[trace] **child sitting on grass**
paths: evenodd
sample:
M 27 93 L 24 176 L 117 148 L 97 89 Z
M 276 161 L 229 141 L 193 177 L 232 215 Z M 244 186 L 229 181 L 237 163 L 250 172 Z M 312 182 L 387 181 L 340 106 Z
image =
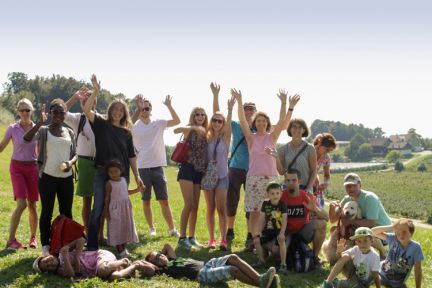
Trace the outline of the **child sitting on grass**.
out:
M 352 288 L 356 287 L 361 288 L 367 288 L 373 280 L 377 288 L 381 287 L 380 283 L 379 270 L 380 259 L 377 253 L 371 249 L 372 241 L 372 232 L 370 228 L 364 227 L 360 227 L 355 230 L 355 234 L 349 238 L 351 240 L 355 240 L 355 246 L 343 252 L 342 251 L 342 256 L 336 263 L 332 269 L 328 277 L 324 282 L 322 286 L 324 288 L 338 287 L 343 288 L 348 287 Z M 347 280 L 340 280 L 335 277 L 343 270 L 344 266 L 348 264 L 351 259 L 355 268 L 355 272 L 349 276 Z M 347 243 L 343 238 L 338 245 L 344 245 Z
M 422 267 L 421 262 L 424 258 L 421 246 L 418 242 L 412 240 L 415 227 L 412 221 L 407 219 L 400 219 L 392 225 L 386 226 L 380 226 L 372 228 L 372 232 L 374 236 L 388 242 L 389 244 L 389 250 L 386 258 L 381 264 L 380 270 L 381 282 L 384 285 L 390 287 L 403 287 L 410 274 L 410 273 L 414 265 L 415 283 L 417 288 L 421 287 L 422 277 Z M 393 233 L 389 231 L 395 231 Z
M 280 183 L 272 181 L 266 186 L 267 196 L 269 200 L 263 202 L 259 222 L 257 226 L 257 231 L 260 231 L 254 235 L 254 244 L 259 260 L 258 266 L 263 266 L 269 251 L 274 255 L 280 254 L 281 262 L 279 272 L 283 273 L 287 273 L 286 256 L 285 234 L 287 223 L 287 208 L 285 203 L 280 200 L 282 193 Z

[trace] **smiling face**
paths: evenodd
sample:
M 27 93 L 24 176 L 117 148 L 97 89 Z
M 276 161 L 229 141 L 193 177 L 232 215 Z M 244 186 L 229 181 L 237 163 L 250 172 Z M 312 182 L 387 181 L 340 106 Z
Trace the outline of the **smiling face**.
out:
M 361 184 L 347 184 L 343 186 L 345 186 L 345 190 L 348 196 L 349 195 L 351 198 L 356 199 L 357 199 L 361 192 Z
M 194 124 L 200 126 L 204 126 L 206 121 L 207 116 L 204 110 L 200 109 L 197 109 L 194 113 L 193 118 L 194 116 Z
M 39 267 L 41 271 L 46 272 L 54 272 L 56 271 L 59 264 L 59 263 L 58 259 L 54 256 L 53 255 L 49 255 L 39 260 Z
M 151 116 L 152 107 L 149 101 L 144 101 L 142 111 L 141 109 L 141 114 L 140 114 L 142 118 L 147 119 Z
M 256 111 L 255 107 L 251 106 L 245 106 L 244 109 L 246 119 L 251 119 L 255 113 Z
M 52 123 L 55 124 L 59 125 L 63 123 L 65 116 L 65 107 L 64 107 L 61 105 L 52 105 L 50 109 L 50 114 L 52 118 Z
M 149 262 L 159 267 L 163 267 L 167 265 L 169 260 L 168 259 L 164 254 L 154 251 L 152 252 L 151 252 L 147 258 Z
M 109 112 L 111 118 L 113 122 L 120 122 L 123 118 L 125 114 L 125 111 L 123 105 L 120 103 L 116 103 L 114 104 L 113 104 Z
M 25 120 L 30 120 L 31 116 L 33 112 L 33 109 L 29 106 L 26 104 L 20 104 L 17 108 L 17 113 L 20 118 L 20 119 Z
M 220 132 L 223 128 L 225 124 L 225 118 L 220 114 L 215 114 L 211 119 L 211 129 L 214 131 Z

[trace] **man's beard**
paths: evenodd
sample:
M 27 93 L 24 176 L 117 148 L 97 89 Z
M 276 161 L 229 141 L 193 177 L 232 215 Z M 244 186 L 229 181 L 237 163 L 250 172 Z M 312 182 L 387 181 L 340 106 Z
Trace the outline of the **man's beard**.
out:
M 292 194 L 296 191 L 295 188 L 290 188 L 289 187 L 288 192 Z

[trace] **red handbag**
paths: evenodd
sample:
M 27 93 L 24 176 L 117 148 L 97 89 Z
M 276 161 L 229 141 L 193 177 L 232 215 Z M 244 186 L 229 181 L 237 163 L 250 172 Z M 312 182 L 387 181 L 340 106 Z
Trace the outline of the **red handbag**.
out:
M 179 142 L 177 143 L 175 148 L 171 156 L 171 160 L 178 163 L 184 163 L 186 162 L 188 157 L 188 153 L 190 149 L 190 145 L 188 141 L 187 140 L 189 139 L 183 139 L 182 141 L 183 136 L 184 135 L 182 135 Z

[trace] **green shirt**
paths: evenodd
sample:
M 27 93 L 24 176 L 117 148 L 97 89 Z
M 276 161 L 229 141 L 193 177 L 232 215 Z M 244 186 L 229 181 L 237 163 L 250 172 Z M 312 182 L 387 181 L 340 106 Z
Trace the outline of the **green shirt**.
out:
M 356 201 L 359 205 L 362 213 L 362 217 L 369 220 L 376 220 L 376 226 L 391 225 L 392 223 L 383 206 L 377 195 L 375 193 L 363 190 L 361 190 L 361 193 Z M 350 196 L 346 195 L 341 202 L 342 208 L 344 204 L 349 201 L 354 201 Z

